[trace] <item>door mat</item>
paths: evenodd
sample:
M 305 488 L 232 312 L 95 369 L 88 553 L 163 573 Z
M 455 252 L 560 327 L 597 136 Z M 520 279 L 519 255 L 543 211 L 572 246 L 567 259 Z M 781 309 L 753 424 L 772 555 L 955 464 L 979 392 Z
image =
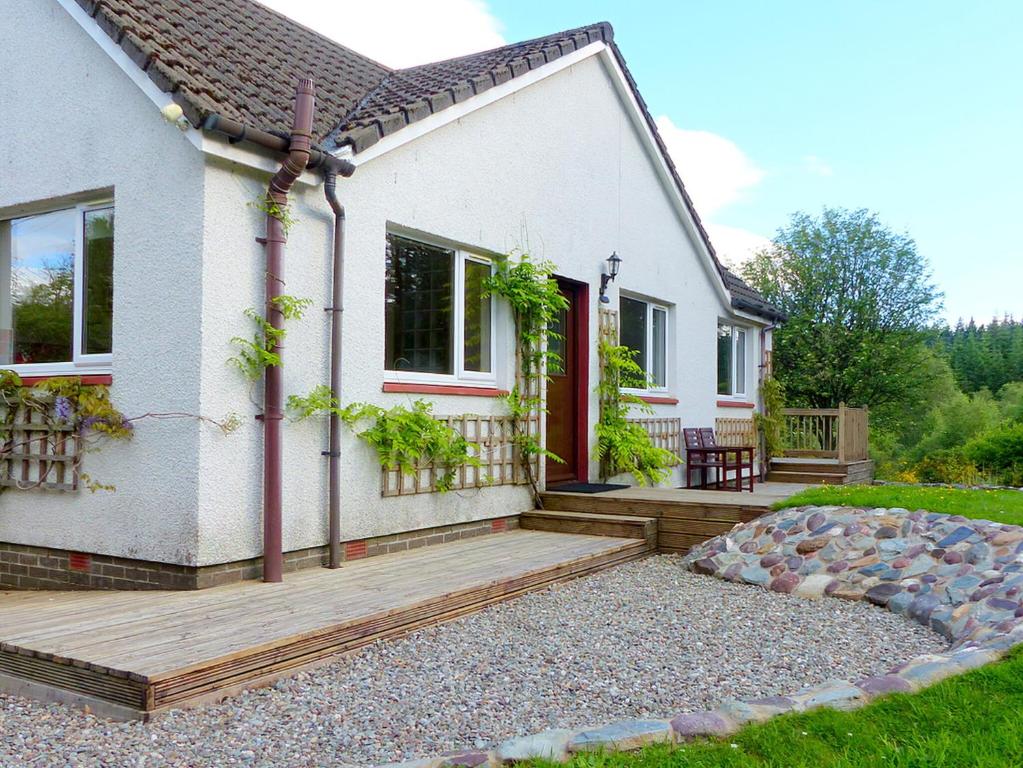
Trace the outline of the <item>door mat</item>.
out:
M 549 491 L 594 494 L 627 488 L 631 486 L 624 484 L 590 483 L 578 482 L 570 482 L 547 487 Z

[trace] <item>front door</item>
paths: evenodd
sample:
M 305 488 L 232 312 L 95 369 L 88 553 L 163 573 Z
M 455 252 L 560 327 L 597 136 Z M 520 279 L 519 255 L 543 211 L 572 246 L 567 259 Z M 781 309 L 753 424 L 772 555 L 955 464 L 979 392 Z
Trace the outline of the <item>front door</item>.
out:
M 546 480 L 548 486 L 558 483 L 587 480 L 586 440 L 586 361 L 582 359 L 586 349 L 586 286 L 560 279 L 558 283 L 561 293 L 569 301 L 569 306 L 552 326 L 549 349 L 558 355 L 560 360 L 551 359 L 548 364 L 547 409 L 547 449 L 562 459 L 564 463 L 546 458 Z

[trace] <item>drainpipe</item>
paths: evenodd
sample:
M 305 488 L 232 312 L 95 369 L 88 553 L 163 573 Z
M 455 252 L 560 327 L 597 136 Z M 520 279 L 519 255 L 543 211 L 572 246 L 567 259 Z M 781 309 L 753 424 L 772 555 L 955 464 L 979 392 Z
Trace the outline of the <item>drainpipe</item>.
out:
M 283 557 L 282 544 L 282 453 L 281 426 L 283 418 L 283 380 L 281 366 L 270 365 L 265 370 L 263 425 L 264 431 L 264 542 L 263 581 L 268 582 L 282 582 Z M 288 155 L 268 185 L 267 201 L 282 211 L 286 210 L 289 202 L 288 193 L 309 162 L 313 113 L 315 107 L 313 82 L 309 79 L 300 79 L 296 89 L 294 121 L 290 139 Z M 274 329 L 283 329 L 283 316 L 275 301 L 282 294 L 283 278 L 283 251 L 287 236 L 282 220 L 268 213 L 266 219 L 266 236 L 264 241 L 266 256 L 266 318 Z M 282 347 L 275 345 L 272 351 L 281 356 Z
M 331 313 L 330 384 L 331 395 L 335 403 L 339 403 L 341 396 L 341 344 L 343 301 L 343 274 L 344 260 L 345 210 L 337 197 L 336 190 L 337 173 L 329 169 L 324 176 L 324 195 L 334 214 L 332 278 L 332 299 L 327 311 Z M 329 524 L 329 568 L 334 569 L 340 568 L 340 468 L 341 428 L 339 416 L 332 411 L 329 417 L 329 447 L 325 454 L 328 458 L 329 467 L 328 514 Z

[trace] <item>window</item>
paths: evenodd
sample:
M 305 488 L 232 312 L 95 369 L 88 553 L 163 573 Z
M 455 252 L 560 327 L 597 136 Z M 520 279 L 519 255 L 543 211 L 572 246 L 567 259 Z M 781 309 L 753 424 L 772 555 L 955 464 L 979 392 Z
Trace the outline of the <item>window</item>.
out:
M 667 332 L 668 310 L 664 307 L 622 295 L 620 299 L 620 343 L 636 353 L 634 359 L 646 374 L 648 383 L 636 382 L 636 388 L 647 389 L 667 389 Z
M 747 329 L 726 324 L 719 324 L 717 336 L 718 384 L 718 394 L 725 395 L 745 395 L 746 384 Z
M 385 369 L 392 372 L 445 376 L 478 380 L 493 380 L 494 341 L 493 326 L 494 307 L 491 297 L 484 294 L 485 281 L 492 275 L 492 263 L 476 255 L 388 233 L 386 248 L 385 295 Z
M 114 230 L 114 208 L 110 203 L 78 206 L 0 221 L 0 366 L 13 368 L 21 373 L 43 375 L 75 372 L 84 367 L 109 367 L 112 345 Z

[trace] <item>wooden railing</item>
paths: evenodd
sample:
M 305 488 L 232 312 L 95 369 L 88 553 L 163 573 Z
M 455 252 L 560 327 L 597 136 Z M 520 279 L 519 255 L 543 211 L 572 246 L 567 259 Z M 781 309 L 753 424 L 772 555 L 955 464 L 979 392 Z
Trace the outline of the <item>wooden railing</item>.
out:
M 782 410 L 784 421 L 783 427 L 784 455 L 790 457 L 835 458 L 841 463 L 866 460 L 868 456 L 868 437 L 869 417 L 867 408 L 850 408 L 841 403 L 838 408 L 830 409 L 788 408 Z

